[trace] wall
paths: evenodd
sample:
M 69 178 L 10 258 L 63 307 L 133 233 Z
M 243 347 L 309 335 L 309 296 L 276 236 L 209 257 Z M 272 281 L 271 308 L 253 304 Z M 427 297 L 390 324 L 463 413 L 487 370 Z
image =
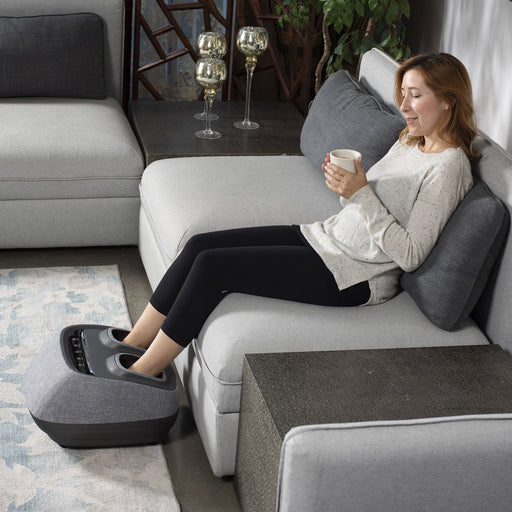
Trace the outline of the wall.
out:
M 512 0 L 410 0 L 411 14 L 407 30 L 409 44 L 414 53 L 433 51 L 443 51 L 453 54 L 464 63 L 471 77 L 478 127 L 512 154 Z

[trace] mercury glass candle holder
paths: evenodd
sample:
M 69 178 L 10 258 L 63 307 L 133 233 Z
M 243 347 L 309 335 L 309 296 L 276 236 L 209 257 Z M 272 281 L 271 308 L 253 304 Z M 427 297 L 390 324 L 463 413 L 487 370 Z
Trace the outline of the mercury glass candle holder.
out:
M 253 75 L 259 55 L 260 57 L 267 49 L 269 40 L 267 30 L 262 27 L 247 26 L 240 29 L 237 35 L 236 44 L 241 53 L 245 55 L 245 65 L 247 76 L 246 87 L 245 110 L 244 120 L 235 122 L 234 127 L 241 129 L 250 130 L 259 128 L 259 124 L 250 120 L 250 101 Z
M 222 59 L 226 53 L 226 41 L 225 37 L 221 32 L 204 32 L 199 35 L 196 42 L 196 47 L 201 58 L 207 58 L 209 57 Z M 205 108 L 201 113 L 194 114 L 194 118 L 200 120 L 206 120 L 206 103 Z M 215 120 L 219 118 L 216 114 L 209 112 L 210 120 Z
M 227 70 L 226 65 L 222 59 L 208 57 L 199 59 L 196 64 L 195 73 L 195 79 L 198 84 L 204 88 L 205 114 L 205 118 L 206 126 L 204 130 L 196 131 L 195 135 L 200 138 L 207 139 L 215 139 L 221 137 L 220 133 L 211 129 L 211 122 L 210 113 L 217 90 L 221 88 L 227 76 Z

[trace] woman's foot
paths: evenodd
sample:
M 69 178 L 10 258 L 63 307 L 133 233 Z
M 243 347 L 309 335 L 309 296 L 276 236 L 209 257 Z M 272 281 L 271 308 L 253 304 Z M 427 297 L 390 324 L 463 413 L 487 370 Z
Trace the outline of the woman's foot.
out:
M 157 335 L 144 354 L 133 363 L 129 369 L 136 372 L 156 377 L 181 353 L 184 347 L 176 343 L 163 332 L 160 330 Z
M 122 340 L 126 344 L 145 349 L 147 349 L 157 335 L 166 316 L 157 311 L 151 304 L 148 304 L 141 316 L 127 336 Z

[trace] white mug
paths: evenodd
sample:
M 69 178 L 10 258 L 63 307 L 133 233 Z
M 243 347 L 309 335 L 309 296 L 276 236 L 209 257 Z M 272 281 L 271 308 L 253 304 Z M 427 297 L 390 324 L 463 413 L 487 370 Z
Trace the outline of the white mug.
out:
M 361 153 L 354 150 L 344 149 L 337 149 L 330 152 L 330 162 L 344 169 L 353 173 L 357 173 L 355 166 L 355 161 L 357 158 L 361 158 Z

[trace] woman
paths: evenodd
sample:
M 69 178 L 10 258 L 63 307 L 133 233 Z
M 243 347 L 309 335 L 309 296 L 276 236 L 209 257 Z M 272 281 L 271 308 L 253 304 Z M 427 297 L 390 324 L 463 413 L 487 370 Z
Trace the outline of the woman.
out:
M 476 133 L 469 76 L 462 63 L 449 54 L 431 54 L 412 58 L 401 65 L 396 74 L 396 100 L 407 124 L 399 139 L 385 156 L 365 174 L 360 161 L 356 162 L 356 174 L 330 163 L 328 156 L 323 166 L 327 188 L 340 195 L 342 211 L 323 222 L 298 226 L 279 226 L 239 229 L 197 235 L 189 241 L 163 278 L 142 315 L 123 342 L 148 349 L 129 369 L 154 376 L 159 374 L 199 332 L 206 319 L 227 292 L 238 292 L 328 306 L 354 306 L 376 304 L 388 300 L 397 292 L 400 273 L 418 268 L 432 249 L 450 216 L 473 184 L 469 159 L 478 157 L 472 145 Z

